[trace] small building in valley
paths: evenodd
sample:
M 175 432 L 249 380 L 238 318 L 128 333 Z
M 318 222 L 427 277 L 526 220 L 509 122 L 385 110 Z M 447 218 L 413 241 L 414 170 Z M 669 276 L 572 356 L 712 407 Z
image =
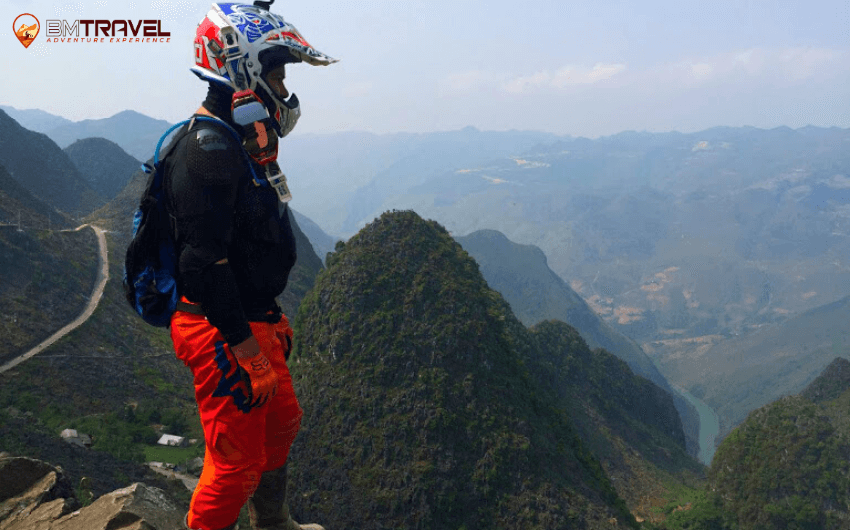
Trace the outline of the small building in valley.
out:
M 84 448 L 90 448 L 92 444 L 92 440 L 90 436 L 84 433 L 80 433 L 75 429 L 64 429 L 60 435 L 63 440 L 69 444 Z
M 187 447 L 187 442 L 185 437 L 167 434 L 163 434 L 158 441 L 158 445 L 178 447 Z

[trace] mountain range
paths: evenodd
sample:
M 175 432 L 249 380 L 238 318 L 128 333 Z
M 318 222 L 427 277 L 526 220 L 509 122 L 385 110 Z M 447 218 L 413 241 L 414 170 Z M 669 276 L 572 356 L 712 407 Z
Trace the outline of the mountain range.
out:
M 846 258 L 849 251 L 850 157 L 847 153 L 848 129 L 807 127 L 796 129 L 718 128 L 687 134 L 624 133 L 596 140 L 522 136 L 480 152 L 490 159 L 455 156 L 451 149 L 437 150 L 430 161 L 424 154 L 403 157 L 386 150 L 384 164 L 358 163 L 356 156 L 380 140 L 371 139 L 358 153 L 353 134 L 299 140 L 305 147 L 309 140 L 335 154 L 333 164 L 344 166 L 351 178 L 339 178 L 333 170 L 309 176 L 311 184 L 301 192 L 306 214 L 333 233 L 353 231 L 385 210 L 409 208 L 444 225 L 454 236 L 464 236 L 483 229 L 496 230 L 518 244 L 531 244 L 543 250 L 549 266 L 614 329 L 638 342 L 669 380 L 691 391 L 694 379 L 681 374 L 732 371 L 722 356 L 715 360 L 702 354 L 712 346 L 786 323 L 792 317 L 850 296 L 850 271 Z M 797 391 L 822 368 L 779 363 L 793 374 L 796 386 L 738 385 L 735 389 L 757 394 L 761 405 L 781 395 Z M 473 128 L 442 135 L 459 143 L 483 145 L 489 136 Z M 347 191 L 370 170 L 374 176 L 355 191 Z M 769 365 L 776 350 L 763 349 L 758 354 Z M 724 433 L 744 416 L 726 417 Z M 712 392 L 720 396 L 728 386 L 718 382 Z M 319 207 L 328 188 L 332 200 Z M 303 147 L 300 157 L 316 151 Z M 343 219 L 339 203 L 348 205 Z M 319 169 L 332 162 L 315 161 Z M 739 407 L 749 412 L 754 402 Z
M 37 199 L 61 212 L 75 217 L 92 210 L 95 205 L 104 203 L 104 198 L 94 191 L 64 152 L 47 136 L 25 129 L 0 109 L 0 163 L 12 178 Z
M 171 125 L 168 121 L 154 119 L 134 111 L 123 111 L 108 118 L 83 120 L 76 122 L 35 109 L 21 110 L 6 106 L 0 106 L 1 110 L 16 120 L 27 129 L 43 133 L 63 149 L 80 140 L 90 138 L 106 138 L 121 147 L 124 151 L 137 160 L 146 161 L 152 158 L 156 144 L 160 137 Z M 188 118 L 191 114 L 192 110 L 187 113 Z
M 52 227 L 61 228 L 66 227 L 69 220 L 64 216 L 37 198 L 21 184 L 10 175 L 6 168 L 0 165 L 0 224 L 11 224 L 29 227 Z
M 287 169 L 300 205 L 336 205 L 331 226 L 291 211 L 298 229 L 299 262 L 281 302 L 297 328 L 292 370 L 307 415 L 293 453 L 292 472 L 301 494 L 292 502 L 295 515 L 347 527 L 366 521 L 366 527 L 604 527 L 691 528 L 721 528 L 785 528 L 793 520 L 813 528 L 841 528 L 846 480 L 844 436 L 845 366 L 837 360 L 812 384 L 829 361 L 848 350 L 842 330 L 848 303 L 843 265 L 848 131 L 839 129 L 740 129 L 713 129 L 690 135 L 627 133 L 597 140 L 560 138 L 540 133 L 461 131 L 420 135 L 294 136 L 286 160 L 315 170 L 308 180 Z M 187 373 L 173 357 L 167 335 L 142 325 L 122 300 L 118 258 L 101 307 L 83 328 L 0 379 L 0 418 L 24 411 L 23 433 L 0 429 L 0 444 L 19 453 L 63 426 L 93 431 L 97 447 L 122 461 L 140 462 L 154 421 L 180 433 L 199 436 Z M 95 261 L 90 232 L 33 231 L 34 222 L 77 224 L 80 217 L 109 229 L 110 256 L 121 256 L 145 178 L 141 172 L 95 181 L 85 163 L 120 160 L 117 142 L 87 140 L 68 150 L 0 114 L 0 213 L 30 219 L 30 227 L 0 226 L 1 266 L 0 319 L 10 334 L 24 308 L 26 325 L 5 356 L 59 327 L 88 294 Z M 687 455 L 689 430 L 659 372 L 718 410 L 725 438 L 703 488 L 702 467 Z M 22 178 L 21 168 L 36 163 L 43 169 L 40 184 Z M 335 226 L 358 232 L 345 242 L 318 227 Z M 417 212 L 381 210 L 415 202 Z M 358 165 L 355 157 L 371 147 L 375 152 Z M 42 434 L 29 435 L 28 421 Z

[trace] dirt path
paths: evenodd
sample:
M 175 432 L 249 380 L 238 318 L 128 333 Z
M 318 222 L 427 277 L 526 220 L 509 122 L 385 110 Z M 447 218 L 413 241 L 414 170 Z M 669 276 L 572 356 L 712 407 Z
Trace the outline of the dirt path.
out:
M 182 481 L 187 490 L 194 491 L 199 481 L 199 478 L 194 476 L 182 473 L 176 472 L 173 470 L 167 469 L 162 467 L 156 463 L 152 462 L 148 462 L 147 464 L 150 469 L 157 473 L 165 476 L 169 478 L 178 479 Z
M 87 226 L 94 230 L 98 241 L 100 266 L 94 288 L 85 310 L 73 321 L 62 328 L 42 342 L 24 354 L 0 366 L 0 373 L 6 372 L 26 360 L 38 354 L 81 325 L 92 315 L 98 305 L 109 277 L 108 271 L 109 267 L 106 239 L 104 230 L 98 227 L 90 225 L 83 225 L 75 229 L 80 230 Z

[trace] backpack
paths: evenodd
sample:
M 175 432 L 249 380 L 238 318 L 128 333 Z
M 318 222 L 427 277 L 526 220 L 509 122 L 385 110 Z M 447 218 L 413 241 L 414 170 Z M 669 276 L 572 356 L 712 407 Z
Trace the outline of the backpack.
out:
M 196 121 L 208 121 L 224 125 L 241 145 L 241 137 L 232 127 L 217 118 L 197 116 L 174 125 L 163 134 L 156 147 L 152 166 L 149 161 L 141 167 L 149 176 L 146 188 L 133 218 L 132 239 L 126 251 L 123 284 L 126 299 L 130 305 L 148 324 L 158 327 L 168 327 L 178 304 L 176 246 L 163 188 L 164 162 L 159 156 L 163 142 L 175 130 L 189 122 L 189 127 L 169 145 L 165 156 L 183 135 L 188 134 Z

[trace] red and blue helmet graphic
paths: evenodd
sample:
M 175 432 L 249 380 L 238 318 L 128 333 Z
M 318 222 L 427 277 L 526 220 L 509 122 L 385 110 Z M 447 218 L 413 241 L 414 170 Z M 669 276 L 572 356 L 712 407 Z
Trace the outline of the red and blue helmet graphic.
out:
M 273 32 L 278 29 L 285 28 L 289 26 L 281 17 L 266 10 L 252 5 L 236 4 L 218 4 L 221 11 L 229 20 L 232 26 L 236 28 L 239 32 L 247 38 L 248 42 L 253 43 L 268 34 Z
M 327 65 L 338 61 L 314 49 L 303 37 L 294 26 L 285 21 L 281 16 L 255 5 L 231 3 L 216 3 L 198 26 L 194 43 L 195 51 L 195 67 L 191 69 L 203 79 L 225 83 L 235 89 L 249 88 L 253 89 L 257 79 L 252 79 L 259 70 L 253 71 L 249 68 L 239 68 L 246 71 L 248 79 L 244 79 L 246 86 L 238 86 L 240 81 L 234 78 L 237 73 L 227 70 L 224 50 L 232 43 L 226 42 L 223 33 L 229 32 L 224 28 L 231 28 L 230 34 L 235 35 L 240 55 L 237 59 L 245 61 L 245 65 L 259 65 L 258 58 L 260 51 L 275 47 L 285 47 L 295 59 L 314 65 Z

